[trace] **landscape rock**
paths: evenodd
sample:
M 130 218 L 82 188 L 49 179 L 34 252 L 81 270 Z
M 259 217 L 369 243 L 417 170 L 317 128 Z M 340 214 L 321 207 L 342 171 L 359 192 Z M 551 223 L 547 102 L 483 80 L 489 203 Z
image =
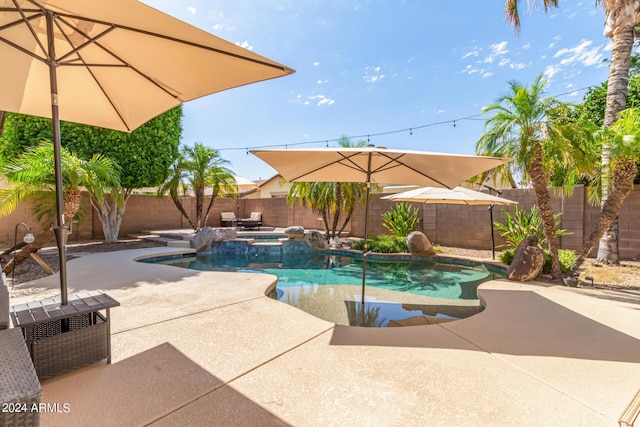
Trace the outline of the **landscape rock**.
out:
M 416 256 L 435 256 L 436 253 L 431 243 L 423 232 L 415 231 L 408 235 L 406 239 L 408 248 L 411 255 Z
M 198 252 L 205 252 L 210 251 L 212 243 L 235 239 L 237 236 L 237 231 L 229 228 L 213 228 L 208 226 L 201 229 L 195 234 L 190 243 L 192 248 L 193 248 Z
M 304 227 L 300 226 L 290 226 L 286 228 L 285 227 L 284 234 L 291 240 L 303 240 L 304 238 L 305 232 Z
M 316 230 L 313 230 L 305 232 L 304 239 L 312 249 L 325 249 L 328 247 L 328 243 L 325 237 L 324 233 Z
M 534 236 L 530 236 L 521 242 L 516 249 L 513 260 L 506 272 L 506 279 L 514 281 L 528 281 L 537 279 L 541 274 L 546 260 L 546 256 L 543 250 L 539 245 L 538 238 Z
M 213 242 L 219 242 L 236 239 L 238 235 L 237 230 L 230 228 L 214 228 L 214 235 Z

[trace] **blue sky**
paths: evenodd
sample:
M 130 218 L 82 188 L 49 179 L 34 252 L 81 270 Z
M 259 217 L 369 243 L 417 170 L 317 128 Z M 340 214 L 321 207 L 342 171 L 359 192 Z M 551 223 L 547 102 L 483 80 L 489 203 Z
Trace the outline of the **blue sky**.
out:
M 293 75 L 226 91 L 186 103 L 184 107 L 183 144 L 201 142 L 219 150 L 237 174 L 252 180 L 268 178 L 276 172 L 248 152 L 246 148 L 295 146 L 301 148 L 332 146 L 341 135 L 351 136 L 353 142 L 368 138 L 371 143 L 393 148 L 473 155 L 475 143 L 483 132 L 484 118 L 479 115 L 482 107 L 506 92 L 508 80 L 517 80 L 529 85 L 541 72 L 548 77 L 547 94 L 569 102 L 580 102 L 587 88 L 607 80 L 610 43 L 602 34 L 605 14 L 593 1 L 565 1 L 546 15 L 543 11 L 523 12 L 522 29 L 519 38 L 504 18 L 504 1 L 437 2 L 433 1 L 350 0 L 143 0 L 149 5 L 227 40 L 295 69 Z M 311 141 L 323 141 L 315 144 L 299 144 Z

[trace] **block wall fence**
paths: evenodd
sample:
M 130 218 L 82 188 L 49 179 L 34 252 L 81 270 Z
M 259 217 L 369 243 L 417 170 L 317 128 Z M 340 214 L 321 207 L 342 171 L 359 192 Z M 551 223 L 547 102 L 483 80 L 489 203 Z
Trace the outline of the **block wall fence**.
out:
M 487 205 L 473 206 L 445 204 L 430 204 L 412 203 L 420 211 L 421 229 L 432 242 L 445 246 L 479 249 L 491 249 L 491 229 L 490 212 Z M 215 200 L 207 225 L 220 227 L 220 211 L 234 211 L 237 217 L 248 217 L 253 211 L 262 212 L 263 226 L 280 227 L 299 225 L 309 229 L 323 229 L 322 220 L 309 209 L 296 202 L 294 206 L 288 206 L 284 198 L 262 199 L 243 199 L 237 200 L 220 198 Z M 180 214 L 170 198 L 159 198 L 155 196 L 134 195 L 129 199 L 120 231 L 120 237 L 139 234 L 144 230 L 189 229 L 190 225 Z M 561 238 L 561 248 L 580 250 L 591 232 L 599 214 L 599 207 L 590 207 L 586 200 L 586 189 L 582 186 L 576 186 L 571 197 L 556 197 L 550 189 L 553 207 L 556 212 L 563 212 L 561 227 L 572 234 Z M 640 259 L 640 188 L 635 188 L 623 204 L 619 217 L 619 251 L 622 259 Z M 37 231 L 41 228 L 31 213 L 31 204 L 22 202 L 13 213 L 0 219 L 0 245 L 5 248 L 13 245 L 16 223 L 25 222 Z M 104 239 L 99 216 L 85 203 L 85 216 L 73 226 L 69 241 Z M 392 208 L 395 202 L 372 197 L 370 205 L 369 235 L 386 234 L 380 216 Z M 516 201 L 520 209 L 529 209 L 536 205 L 533 189 L 503 189 L 502 197 Z M 358 205 L 346 230 L 353 236 L 363 237 L 364 232 L 364 206 Z M 513 213 L 513 206 L 493 206 L 493 221 L 505 221 L 503 210 Z M 183 203 L 188 212 L 195 212 L 195 198 L 184 198 Z M 505 242 L 498 233 L 493 233 L 497 248 Z M 18 240 L 22 239 L 25 229 L 18 226 Z

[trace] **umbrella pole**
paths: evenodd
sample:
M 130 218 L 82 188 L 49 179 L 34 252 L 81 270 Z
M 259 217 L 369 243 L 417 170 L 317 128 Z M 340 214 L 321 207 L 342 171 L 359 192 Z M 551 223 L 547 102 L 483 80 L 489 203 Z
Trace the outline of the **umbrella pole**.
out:
M 58 248 L 60 269 L 59 267 L 61 299 L 61 304 L 64 305 L 68 304 L 67 290 L 66 245 L 68 233 L 68 228 L 64 226 L 64 200 L 61 161 L 61 144 L 57 86 L 57 65 L 55 61 L 55 54 L 53 30 L 53 17 L 51 12 L 46 12 L 47 26 L 48 52 L 49 57 L 48 61 L 50 81 L 52 114 L 52 125 L 54 156 L 55 184 L 56 194 L 56 209 L 57 225 L 54 229 Z
M 370 187 L 370 182 L 367 182 L 367 191 L 365 201 L 365 216 L 364 233 L 363 260 L 363 265 L 362 282 L 361 301 L 363 313 L 364 313 L 365 295 L 366 273 L 366 269 L 368 246 L 368 225 L 369 209 Z

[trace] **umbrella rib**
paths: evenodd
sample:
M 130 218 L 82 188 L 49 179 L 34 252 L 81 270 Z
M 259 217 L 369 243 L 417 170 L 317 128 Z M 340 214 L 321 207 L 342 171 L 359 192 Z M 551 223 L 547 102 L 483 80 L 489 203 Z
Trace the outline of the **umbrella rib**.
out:
M 452 189 L 449 185 L 445 184 L 439 180 L 434 178 L 431 176 L 399 160 L 400 158 L 405 156 L 405 154 L 402 154 L 397 157 L 392 157 L 387 154 L 378 151 L 381 155 L 389 159 L 389 162 L 388 162 L 376 169 L 376 172 L 381 172 L 379 171 L 386 170 L 384 168 L 394 162 L 398 163 L 397 165 L 393 165 L 386 169 L 389 169 L 396 167 L 402 166 L 413 171 L 422 176 L 432 180 L 433 181 L 446 188 Z
M 0 12 L 19 12 L 21 19 L 0 27 L 0 32 L 6 29 L 21 24 L 25 24 L 29 31 L 45 56 L 41 57 L 4 38 L 0 38 L 4 42 L 21 51 L 41 61 L 46 62 L 48 57 L 47 50 L 42 44 L 30 23 L 31 20 L 36 19 L 45 15 L 39 10 L 27 10 L 25 11 L 35 13 L 34 15 L 27 17 L 24 10 L 17 5 L 16 0 L 12 0 L 15 6 L 15 9 L 9 8 L 0 8 Z
M 184 40 L 170 36 L 157 33 L 141 29 L 95 19 L 92 18 L 57 12 L 56 15 L 62 17 L 74 19 L 79 19 L 94 23 L 99 24 L 133 32 L 160 38 L 182 44 L 187 45 L 206 50 L 255 63 L 271 68 L 282 70 L 283 72 L 287 72 L 287 67 L 278 64 L 274 64 L 269 62 L 249 57 L 208 46 Z

